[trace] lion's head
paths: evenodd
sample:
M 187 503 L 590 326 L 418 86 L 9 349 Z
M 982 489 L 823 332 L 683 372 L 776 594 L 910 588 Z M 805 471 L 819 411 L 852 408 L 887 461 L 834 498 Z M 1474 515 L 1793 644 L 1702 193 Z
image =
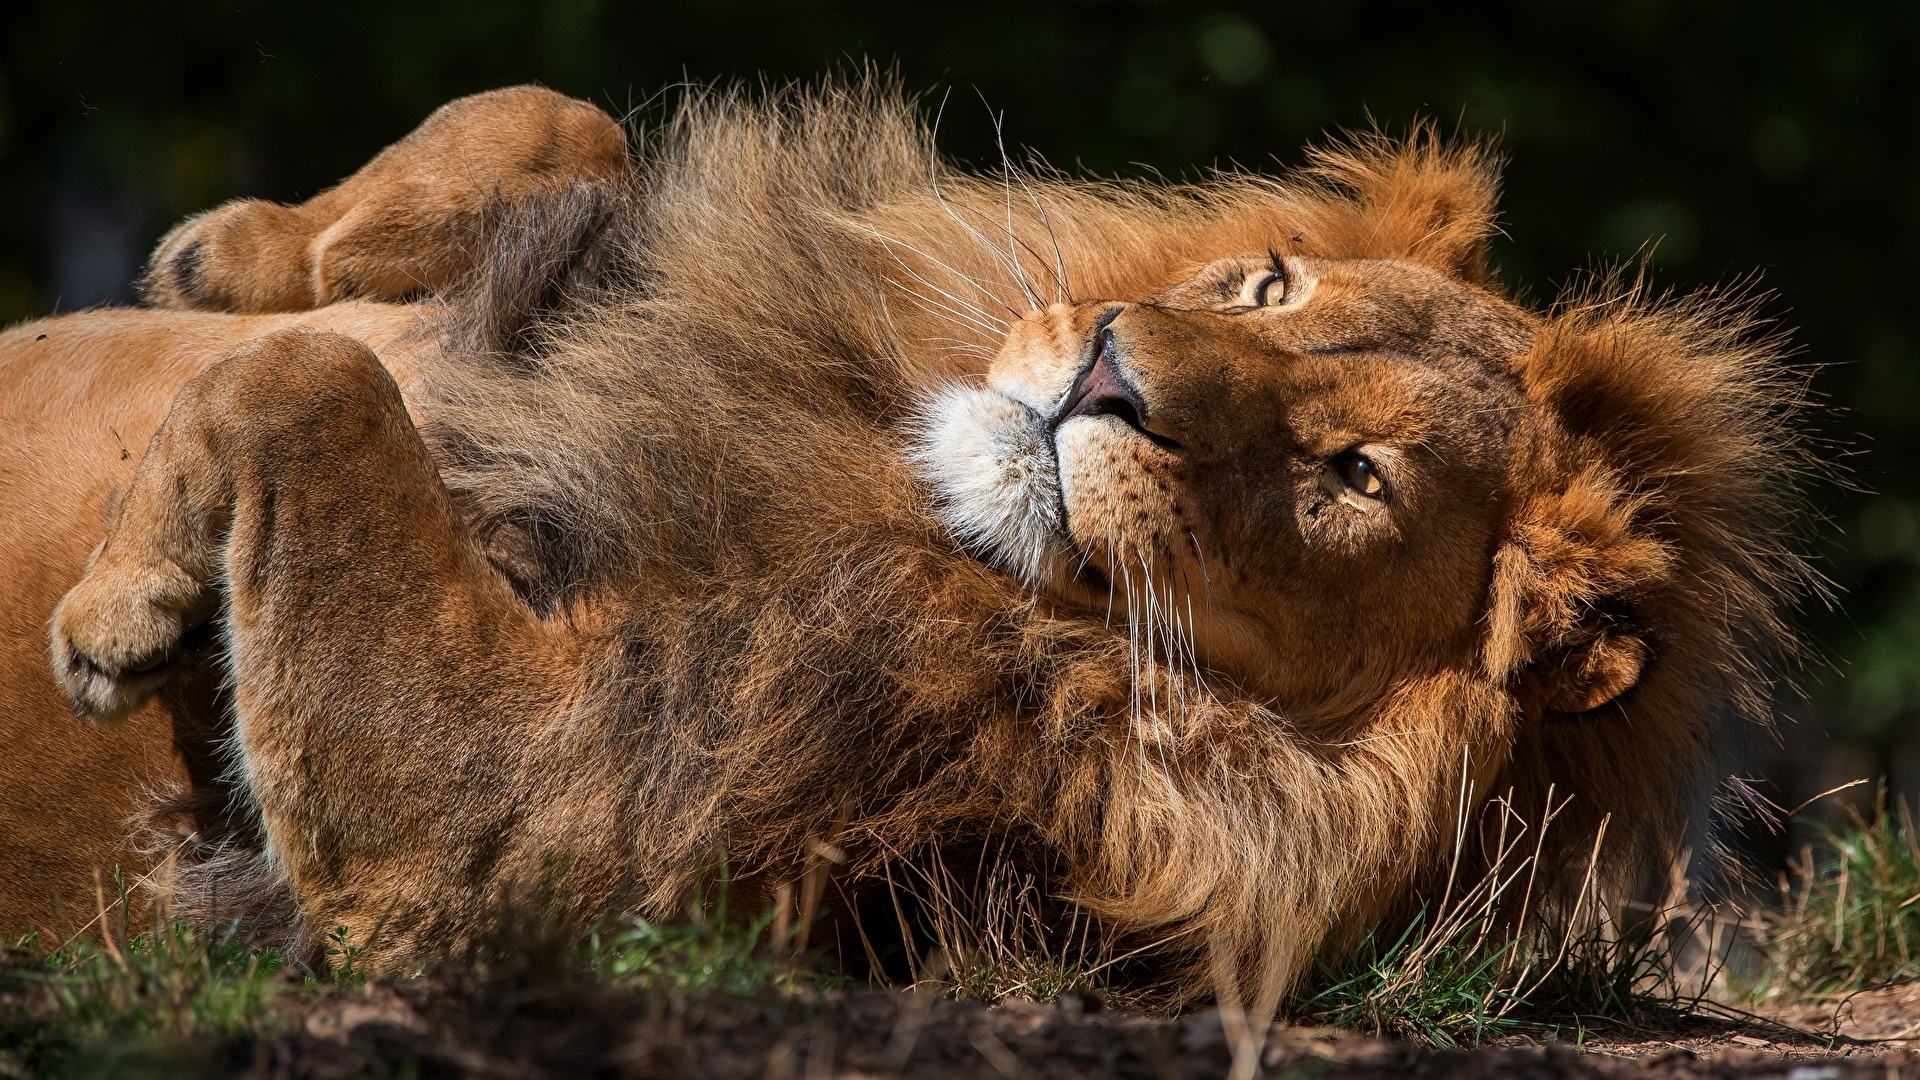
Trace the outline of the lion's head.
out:
M 1228 673 L 1294 711 L 1371 702 L 1394 681 L 1476 648 L 1504 511 L 1533 476 L 1527 452 L 1534 432 L 1512 364 L 1532 340 L 1533 321 L 1506 301 L 1437 271 L 1405 261 L 1292 257 L 1269 253 L 1219 259 L 1139 302 L 1097 301 L 1055 305 L 1016 322 L 982 385 L 959 385 L 931 403 L 921 461 L 940 494 L 942 518 L 984 556 L 1051 596 L 1151 625 L 1156 647 L 1180 661 Z

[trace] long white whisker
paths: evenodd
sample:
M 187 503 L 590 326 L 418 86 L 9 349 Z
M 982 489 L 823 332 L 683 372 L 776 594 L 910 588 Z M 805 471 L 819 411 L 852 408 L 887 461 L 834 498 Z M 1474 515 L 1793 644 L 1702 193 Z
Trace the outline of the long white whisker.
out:
M 976 343 L 956 338 L 940 337 L 927 337 L 919 339 L 924 343 L 940 348 L 948 352 L 971 356 L 991 362 L 995 355 L 994 351 Z
M 924 342 L 946 345 L 957 350 L 962 349 L 990 354 L 993 351 L 975 341 L 959 338 L 934 336 L 922 338 Z
M 1215 599 L 1213 587 L 1202 548 L 1191 529 L 1185 530 L 1195 554 L 1197 564 L 1200 569 L 1203 582 L 1206 588 L 1207 604 L 1212 605 Z
M 937 153 L 930 142 L 929 182 L 933 195 L 947 216 L 990 251 L 1012 275 L 1014 282 L 1023 292 L 1028 292 L 1017 262 L 1013 262 L 1010 253 L 1001 251 L 997 246 L 956 212 L 946 198 L 939 185 L 939 162 Z M 943 98 L 941 108 L 937 111 L 933 127 L 936 138 L 939 124 L 946 104 L 946 98 Z
M 1112 624 L 1113 604 L 1115 593 L 1115 581 L 1112 572 L 1112 567 L 1116 560 L 1113 555 L 1115 548 L 1115 541 L 1113 531 L 1112 518 L 1109 516 L 1106 531 L 1106 550 L 1109 556 L 1109 563 L 1107 575 L 1109 590 L 1108 605 L 1106 623 L 1110 628 Z M 1087 553 L 1087 558 L 1091 560 L 1091 549 Z
M 962 312 L 916 292 L 899 282 L 888 279 L 888 283 L 896 288 L 913 300 L 915 304 L 930 314 L 939 315 L 943 314 L 951 319 L 971 325 L 989 334 L 995 333 L 993 328 Z
M 1147 689 L 1149 710 L 1156 722 L 1159 712 L 1157 667 L 1155 603 L 1156 595 L 1151 564 L 1146 553 L 1142 552 L 1138 557 L 1142 568 L 1142 619 L 1145 629 L 1145 649 L 1149 681 Z
M 1187 686 L 1194 664 L 1187 638 L 1189 629 L 1183 621 L 1176 603 L 1178 588 L 1171 580 L 1171 575 L 1166 601 L 1162 608 L 1167 612 L 1170 661 L 1174 677 L 1172 685 L 1182 725 L 1189 714 Z
M 1019 256 L 1019 249 L 1022 245 L 1016 238 L 1013 226 L 1013 197 L 1011 181 L 1011 164 L 1005 149 L 1003 130 L 1004 113 L 995 113 L 989 105 L 989 114 L 992 118 L 996 136 L 996 145 L 1002 159 L 1003 177 L 1003 189 L 1005 193 L 1005 225 L 1008 241 L 1008 251 L 1020 272 L 1020 286 L 1035 310 L 1044 306 L 1036 290 L 1031 287 L 1030 278 Z M 982 93 L 982 104 L 986 104 Z
M 1166 756 L 1166 745 L 1169 728 L 1160 711 L 1156 685 L 1155 689 L 1154 724 L 1156 750 L 1160 759 L 1162 775 L 1168 779 L 1167 789 L 1178 800 L 1177 788 L 1171 784 L 1172 770 Z M 1149 647 L 1151 648 L 1154 619 L 1161 614 L 1157 588 L 1155 586 L 1150 551 L 1143 551 L 1141 558 L 1144 578 L 1149 595 L 1147 602 L 1149 633 Z M 1170 675 L 1173 686 L 1178 687 L 1177 670 Z M 1163 649 L 1166 635 L 1162 633 Z
M 932 283 L 908 268 L 908 272 L 917 281 L 939 295 L 956 314 L 966 314 L 975 325 L 988 327 L 989 331 L 999 337 L 1005 337 L 1009 324 L 979 307 Z M 898 282 L 888 279 L 890 284 L 898 286 Z
M 928 280 L 889 247 L 888 254 L 911 276 L 917 281 L 956 304 L 961 305 L 982 319 L 997 324 L 1003 333 L 1010 324 L 967 300 Z M 884 245 L 890 245 L 889 241 L 875 233 Z M 952 271 L 957 275 L 959 271 Z
M 865 223 L 854 222 L 852 226 L 865 232 L 888 248 L 889 255 L 906 266 L 910 273 L 914 272 L 892 248 L 899 247 L 916 255 L 933 265 L 948 272 L 961 282 L 971 287 L 982 296 L 997 303 L 1001 302 L 998 296 L 965 272 L 915 245 L 896 237 L 892 237 Z M 931 283 L 919 278 L 931 287 Z
M 1204 671 L 1197 655 L 1196 622 L 1192 609 L 1192 593 L 1189 589 L 1186 596 L 1188 615 L 1188 644 L 1189 654 L 1193 661 L 1193 675 L 1196 683 L 1202 692 L 1211 698 L 1214 694 L 1205 677 Z
M 1130 568 L 1123 557 L 1115 557 L 1121 568 L 1128 602 L 1127 608 L 1130 670 L 1130 711 L 1127 740 L 1134 743 L 1142 780 L 1148 776 L 1147 764 L 1144 754 L 1144 739 L 1140 730 L 1142 719 L 1140 677 L 1142 664 L 1137 609 L 1132 600 L 1133 588 Z
M 1046 210 L 1035 193 L 1027 183 L 1023 171 L 1015 170 L 1014 175 L 1040 217 L 1041 222 L 1047 233 L 1054 256 L 1054 269 L 1053 274 L 1057 291 L 1061 300 L 1070 304 L 1074 302 L 1073 292 L 1067 277 L 1063 256 L 1055 229 Z M 1002 149 L 1003 159 L 1006 155 Z

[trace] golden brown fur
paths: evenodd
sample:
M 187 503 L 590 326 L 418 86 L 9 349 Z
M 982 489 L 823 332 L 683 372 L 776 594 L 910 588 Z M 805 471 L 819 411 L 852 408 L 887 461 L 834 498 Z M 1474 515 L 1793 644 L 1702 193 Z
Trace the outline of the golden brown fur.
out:
M 1724 751 L 1765 719 L 1769 679 L 1806 572 L 1780 538 L 1791 511 L 1793 385 L 1740 312 L 1707 298 L 1662 305 L 1610 284 L 1543 314 L 1517 308 L 1484 283 L 1495 181 L 1485 154 L 1420 138 L 1338 147 L 1292 181 L 1229 175 L 1188 189 L 948 172 L 910 108 L 881 87 L 832 88 L 760 101 L 696 94 L 629 175 L 529 185 L 481 218 L 491 252 L 447 292 L 420 386 L 404 394 L 352 334 L 277 333 L 243 347 L 187 385 L 142 462 L 105 545 L 54 621 L 54 667 L 78 706 L 108 716 L 138 703 L 182 630 L 216 609 L 233 675 L 236 769 L 259 826 L 190 853 L 182 895 L 246 900 L 296 938 L 341 923 L 390 958 L 470 938 L 503 906 L 538 893 L 575 921 L 615 906 L 667 912 L 721 850 L 749 890 L 799 878 L 824 839 L 848 853 L 844 884 L 907 852 L 1012 835 L 1049 885 L 1130 932 L 1182 935 L 1173 958 L 1209 944 L 1253 974 L 1268 1006 L 1324 938 L 1360 933 L 1444 862 L 1459 790 L 1573 798 L 1548 849 L 1557 868 L 1612 814 L 1604 879 L 1621 896 L 1665 853 Z M 342 187 L 431 217 L 433 189 Z M 1380 498 L 1341 484 L 1359 450 L 1389 478 Z M 1269 265 L 1283 272 L 1292 306 L 1251 304 Z

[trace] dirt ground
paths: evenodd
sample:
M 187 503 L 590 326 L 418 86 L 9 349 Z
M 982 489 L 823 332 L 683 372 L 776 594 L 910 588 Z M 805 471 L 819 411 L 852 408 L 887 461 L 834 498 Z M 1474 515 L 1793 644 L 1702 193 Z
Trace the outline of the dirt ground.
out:
M 1228 1076 L 1233 1058 L 1217 1012 L 1208 1011 L 1171 1021 L 1104 1010 L 1096 998 L 1078 995 L 1047 1006 L 1015 1001 L 990 1008 L 904 992 L 854 991 L 801 1001 L 639 1004 L 586 983 L 513 982 L 461 987 L 411 981 L 292 1001 L 286 1032 L 277 1038 L 220 1045 L 145 1044 L 88 1066 L 120 1075 L 230 1075 L 299 1078 L 413 1075 L 423 1077 L 619 1077 L 685 1080 L 847 1080 L 891 1077 L 1102 1080 L 1213 1080 Z M 1606 1029 L 1579 1048 L 1521 1040 L 1469 1050 L 1436 1049 L 1322 1029 L 1287 1027 L 1272 1031 L 1259 1058 L 1264 1077 L 1363 1078 L 1778 1078 L 1784 1080 L 1920 1077 L 1920 1052 L 1901 1040 L 1920 1030 L 1920 985 L 1740 1021 L 1692 1020 L 1684 1030 L 1653 1032 Z

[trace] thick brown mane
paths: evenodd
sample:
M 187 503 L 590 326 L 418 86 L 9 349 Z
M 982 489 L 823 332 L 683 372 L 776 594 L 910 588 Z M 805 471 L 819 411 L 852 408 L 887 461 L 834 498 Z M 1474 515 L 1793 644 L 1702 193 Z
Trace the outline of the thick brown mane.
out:
M 1321 932 L 1357 933 L 1443 853 L 1463 745 L 1513 742 L 1512 761 L 1477 783 L 1526 807 L 1572 797 L 1558 834 L 1572 866 L 1610 815 L 1605 877 L 1618 896 L 1667 855 L 1728 750 L 1767 722 L 1776 660 L 1793 648 L 1787 618 L 1811 579 L 1787 541 L 1805 461 L 1793 428 L 1800 384 L 1742 306 L 1705 296 L 1666 303 L 1609 278 L 1555 306 L 1512 374 L 1547 417 L 1488 598 L 1483 669 L 1404 688 L 1379 705 L 1368 730 L 1414 732 L 1407 738 L 1340 746 L 1216 676 L 1157 761 L 1128 766 L 1129 642 L 1124 631 L 1044 602 L 955 548 L 903 456 L 915 404 L 944 376 L 976 368 L 1024 292 L 1142 298 L 1219 253 L 1283 247 L 1325 256 L 1405 258 L 1480 281 L 1496 186 L 1482 149 L 1370 139 L 1322 152 L 1305 178 L 1226 176 L 1192 188 L 955 174 L 939 162 L 912 107 L 871 86 L 749 99 L 698 94 L 647 147 L 632 191 L 576 190 L 514 213 L 479 286 L 455 306 L 448 357 L 432 369 L 431 437 L 499 559 L 544 603 L 593 611 L 624 642 L 600 700 L 577 712 L 595 768 L 619 773 L 627 849 L 645 854 L 619 883 L 654 911 L 674 903 L 703 852 L 719 849 L 770 878 L 795 875 L 809 838 L 830 836 L 864 861 L 1011 826 L 1068 855 L 1063 890 L 1134 928 L 1194 922 L 1292 971 Z M 1520 718 L 1502 695 L 1532 695 L 1539 661 L 1631 635 L 1652 655 L 1637 686 L 1596 715 Z
M 1648 887 L 1630 875 L 1659 872 L 1687 818 L 1698 826 L 1711 815 L 1707 802 L 1730 768 L 1771 725 L 1783 667 L 1802 659 L 1792 623 L 1801 601 L 1827 593 L 1794 544 L 1807 525 L 1804 487 L 1829 473 L 1808 451 L 1801 428 L 1807 374 L 1786 364 L 1787 341 L 1757 313 L 1754 297 L 1737 292 L 1673 297 L 1652 294 L 1643 283 L 1614 273 L 1568 292 L 1554 306 L 1521 373 L 1531 398 L 1554 416 L 1562 437 L 1556 451 L 1565 488 L 1548 487 L 1515 522 L 1533 576 L 1557 565 L 1581 564 L 1548 588 L 1513 585 L 1528 606 L 1494 607 L 1487 662 L 1494 672 L 1511 671 L 1544 651 L 1538 643 L 1508 653 L 1499 642 L 1542 641 L 1541 628 L 1572 622 L 1580 610 L 1604 609 L 1609 621 L 1644 625 L 1652 659 L 1632 694 L 1609 706 L 1617 723 L 1565 721 L 1522 727 L 1509 775 L 1524 806 L 1549 783 L 1572 796 L 1564 835 L 1590 835 L 1608 815 L 1615 891 Z M 1534 533 L 1529 512 L 1559 524 Z M 1579 644 L 1578 635 L 1563 634 L 1545 649 Z

